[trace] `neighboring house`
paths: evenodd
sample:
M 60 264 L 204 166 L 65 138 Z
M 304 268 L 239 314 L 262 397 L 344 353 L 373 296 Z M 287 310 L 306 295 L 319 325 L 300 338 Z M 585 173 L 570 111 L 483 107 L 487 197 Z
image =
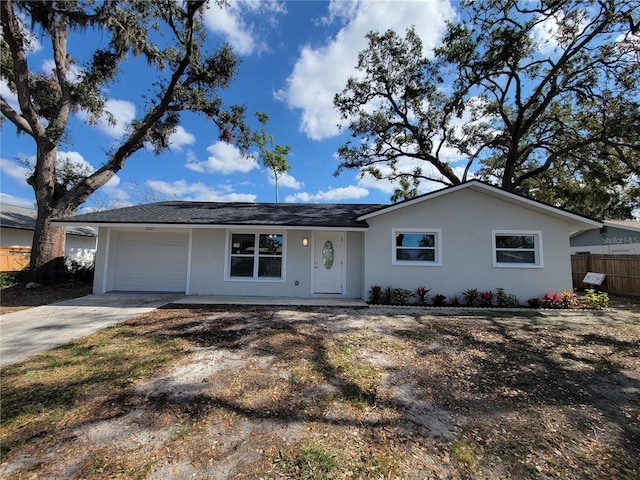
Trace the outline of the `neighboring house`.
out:
M 633 254 L 640 255 L 640 221 L 624 220 L 604 220 L 602 228 L 595 228 L 584 231 L 578 231 L 571 235 L 570 243 L 572 254 L 580 253 L 603 254 Z
M 171 201 L 88 214 L 57 220 L 64 225 L 90 225 L 100 230 L 93 292 L 124 291 L 174 291 L 186 294 L 366 298 L 372 285 L 414 290 L 421 285 L 430 288 L 432 294 L 459 295 L 467 289 L 494 290 L 500 287 L 524 301 L 548 292 L 572 289 L 569 237 L 571 231 L 601 227 L 600 223 L 473 180 L 392 205 L 215 203 Z
M 28 265 L 37 215 L 36 210 L 5 204 L 0 204 L 0 271 L 11 271 L 20 270 Z M 91 228 L 74 226 L 67 229 L 65 244 L 65 255 L 68 260 L 72 260 L 85 265 L 91 265 L 95 256 L 97 235 L 95 230 Z

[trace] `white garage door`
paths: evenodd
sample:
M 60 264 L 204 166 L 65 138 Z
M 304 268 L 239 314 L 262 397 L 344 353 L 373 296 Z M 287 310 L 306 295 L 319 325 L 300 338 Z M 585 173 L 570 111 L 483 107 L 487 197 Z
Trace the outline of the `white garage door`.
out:
M 115 243 L 115 252 L 113 290 L 120 291 L 185 292 L 186 287 L 188 256 L 188 233 L 128 232 L 118 232 Z

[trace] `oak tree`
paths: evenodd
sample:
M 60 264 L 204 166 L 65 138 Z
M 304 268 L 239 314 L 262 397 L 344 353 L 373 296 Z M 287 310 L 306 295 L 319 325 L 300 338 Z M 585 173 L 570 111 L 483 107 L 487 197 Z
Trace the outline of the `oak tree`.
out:
M 17 96 L 19 108 L 14 109 L 5 97 L 0 97 L 0 112 L 21 133 L 32 137 L 36 148 L 36 158 L 33 172 L 27 180 L 35 192 L 37 216 L 29 271 L 33 280 L 42 283 L 59 281 L 64 261 L 64 228 L 53 225 L 52 219 L 73 213 L 94 192 L 110 180 L 133 154 L 144 148 L 150 148 L 158 155 L 168 147 L 168 139 L 179 124 L 182 113 L 187 111 L 202 114 L 217 125 L 222 139 L 244 145 L 249 142 L 249 133 L 244 124 L 244 106 L 224 106 L 219 92 L 229 85 L 237 70 L 238 60 L 228 44 L 209 52 L 204 49 L 205 32 L 202 15 L 207 0 L 147 0 L 125 1 L 114 0 L 24 1 L 3 0 L 0 7 L 2 30 L 0 61 L 0 77 Z M 149 86 L 143 111 L 131 124 L 122 140 L 108 151 L 101 166 L 87 175 L 81 175 L 72 182 L 60 182 L 56 170 L 59 144 L 69 135 L 69 120 L 72 115 L 82 111 L 91 123 L 106 115 L 113 122 L 113 116 L 106 108 L 105 88 L 121 79 L 123 64 L 143 58 L 156 79 Z M 28 63 L 32 35 L 50 44 L 55 67 L 51 73 L 39 71 Z M 87 31 L 98 45 L 89 60 L 83 63 L 70 52 L 71 38 L 76 34 L 81 40 Z
M 353 138 L 338 150 L 341 162 L 337 170 L 355 169 L 380 179 L 397 180 L 408 174 L 418 181 L 428 181 L 454 186 L 474 176 L 505 189 L 552 201 L 561 208 L 570 204 L 565 198 L 544 196 L 548 190 L 533 188 L 533 181 L 548 172 L 563 171 L 563 181 L 569 181 L 573 189 L 588 192 L 594 178 L 587 173 L 596 168 L 605 174 L 599 180 L 612 185 L 637 183 L 640 169 L 640 43 L 638 0 L 572 0 L 523 2 L 516 0 L 462 1 L 459 20 L 449 23 L 442 42 L 427 56 L 415 31 L 410 28 L 403 37 L 392 31 L 368 33 L 368 48 L 360 53 L 357 65 L 358 76 L 350 78 L 344 90 L 333 100 Z M 552 188 L 557 175 L 545 175 Z

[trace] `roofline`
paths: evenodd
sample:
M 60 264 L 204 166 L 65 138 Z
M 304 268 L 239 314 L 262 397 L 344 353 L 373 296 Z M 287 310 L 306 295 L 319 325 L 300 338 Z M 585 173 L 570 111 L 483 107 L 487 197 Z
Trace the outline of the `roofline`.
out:
M 16 226 L 0 225 L 0 228 L 6 229 L 10 229 L 23 231 L 34 232 L 36 227 L 26 227 Z M 84 233 L 76 231 L 75 232 L 66 230 L 65 235 L 70 235 L 88 237 L 97 237 L 97 233 Z M 84 224 L 77 224 L 70 223 L 66 224 L 60 224 L 66 228 L 81 228 L 85 226 Z
M 357 217 L 357 221 L 365 221 L 371 218 L 394 211 L 398 209 L 451 193 L 467 188 L 476 187 L 491 193 L 500 195 L 523 204 L 558 215 L 566 217 L 583 224 L 588 224 L 598 228 L 604 224 L 600 221 L 596 220 L 576 214 L 567 211 L 514 193 L 503 190 L 499 188 L 478 180 L 473 179 L 458 185 L 451 186 L 427 193 L 417 197 L 385 207 L 361 216 Z
M 619 223 L 612 222 L 607 220 L 603 221 L 604 226 L 613 228 L 626 229 L 640 232 L 640 222 L 638 226 L 626 225 Z
M 361 227 L 350 225 L 351 226 L 290 225 L 268 224 L 225 224 L 181 223 L 177 222 L 169 223 L 148 223 L 134 222 L 130 223 L 120 222 L 90 222 L 81 224 L 87 226 L 94 228 L 115 228 L 164 229 L 174 228 L 185 229 L 202 229 L 206 228 L 225 229 L 238 229 L 266 230 L 270 229 L 291 230 L 304 231 L 302 230 L 327 231 L 365 231 L 369 229 L 368 224 Z M 71 222 L 64 220 L 54 220 L 52 221 L 62 226 L 78 226 L 79 222 Z

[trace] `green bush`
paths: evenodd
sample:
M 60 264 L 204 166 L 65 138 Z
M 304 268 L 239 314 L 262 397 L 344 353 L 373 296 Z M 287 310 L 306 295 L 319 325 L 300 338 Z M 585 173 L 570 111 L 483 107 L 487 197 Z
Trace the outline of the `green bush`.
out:
M 412 295 L 412 292 L 409 290 L 401 288 L 392 288 L 393 297 L 394 301 L 400 305 L 404 305 L 408 304 L 409 299 Z
M 469 289 L 462 293 L 465 300 L 465 303 L 467 306 L 474 307 L 478 306 L 479 302 L 479 296 L 478 289 Z
M 596 309 L 601 309 L 608 308 L 609 304 L 609 298 L 607 292 L 599 292 L 592 289 L 588 289 L 585 293 L 584 301 L 584 305 L 589 308 Z
M 370 288 L 369 295 L 369 303 L 373 304 L 377 304 L 381 303 L 382 291 L 382 287 L 378 285 L 375 285 Z
M 17 283 L 16 281 L 15 274 L 12 272 L 1 272 L 0 275 L 0 288 L 8 287 Z
M 437 294 L 432 297 L 433 306 L 443 306 L 447 297 L 445 295 L 441 294 Z

